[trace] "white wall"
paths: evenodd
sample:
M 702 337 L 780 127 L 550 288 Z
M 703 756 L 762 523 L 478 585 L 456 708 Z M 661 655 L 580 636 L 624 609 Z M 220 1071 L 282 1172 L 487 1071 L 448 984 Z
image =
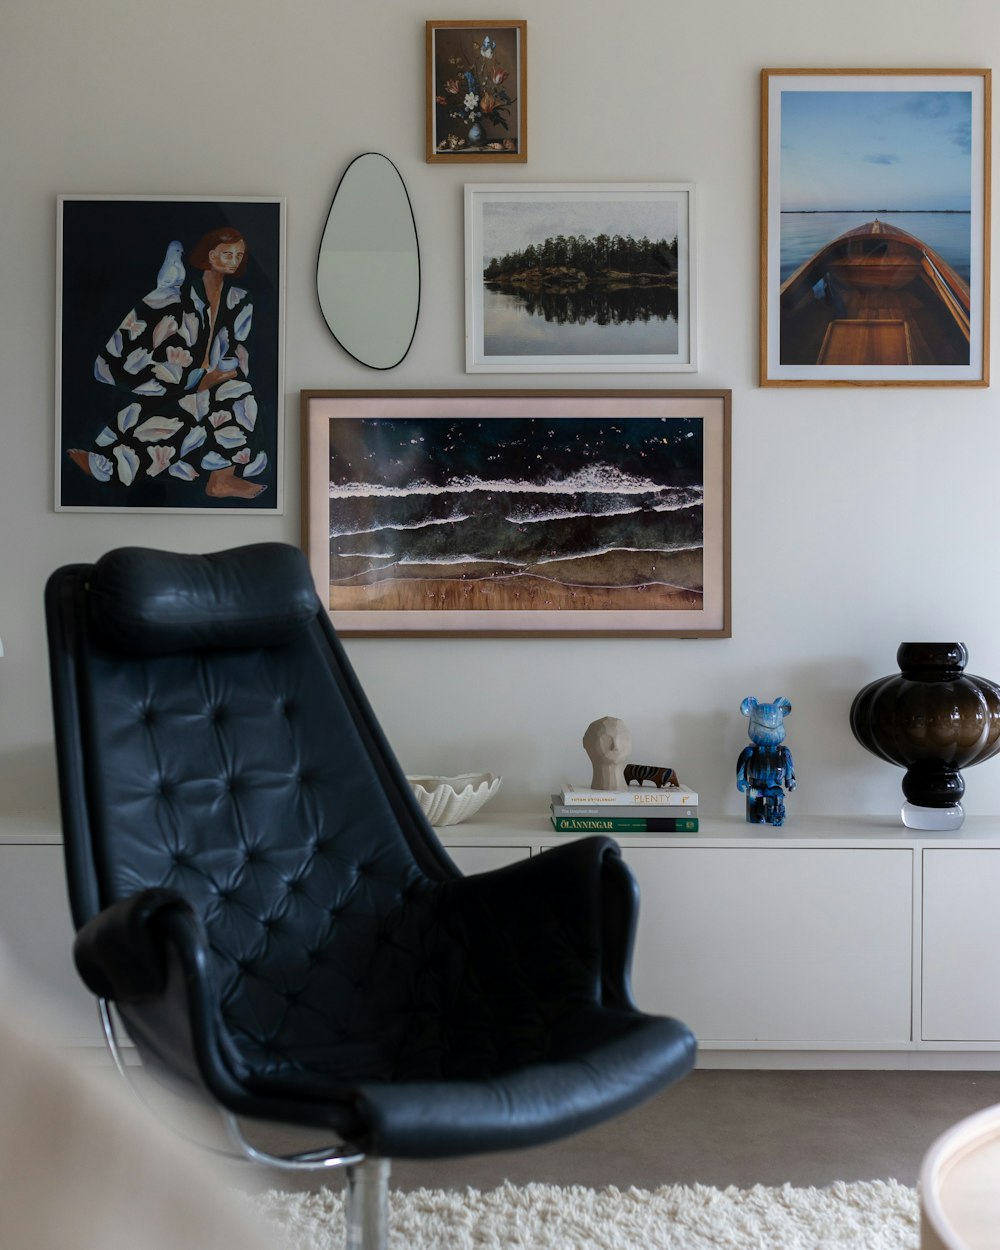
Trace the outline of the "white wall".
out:
M 45 799 L 54 778 L 41 593 L 50 570 L 126 542 L 201 551 L 270 538 L 298 542 L 298 390 L 316 387 L 727 387 L 733 390 L 733 639 L 350 640 L 349 651 L 405 769 L 425 773 L 490 769 L 506 776 L 497 805 L 543 804 L 560 779 L 586 777 L 581 733 L 597 715 L 620 715 L 633 729 L 634 758 L 673 764 L 712 812 L 741 812 L 732 775 L 746 736 L 741 697 L 788 695 L 794 706 L 788 736 L 801 780 L 789 813 L 886 812 L 898 808 L 901 772 L 866 755 L 849 734 L 847 708 L 862 683 L 891 671 L 901 639 L 959 639 L 969 644 L 972 670 L 1000 679 L 995 468 L 1000 437 L 993 389 L 757 389 L 758 77 L 761 66 L 989 67 L 1000 51 L 1000 14 L 981 0 L 873 0 L 679 3 L 675 0 L 557 0 L 477 10 L 473 15 L 528 18 L 530 160 L 525 166 L 428 166 L 423 159 L 423 21 L 469 15 L 466 4 L 386 0 L 171 0 L 5 0 L 0 11 L 0 292 L 0 638 L 0 801 L 15 807 Z M 53 512 L 54 230 L 57 192 L 288 196 L 285 512 L 283 517 L 77 515 Z M 693 375 L 465 376 L 463 360 L 462 183 L 498 181 L 692 180 L 698 188 L 700 369 Z M 397 163 L 412 197 L 423 255 L 423 310 L 411 354 L 393 373 L 372 373 L 348 359 L 324 329 L 313 289 L 314 258 L 331 193 L 348 161 L 365 150 L 383 151 Z M 1000 812 L 1000 761 L 967 772 L 969 812 Z

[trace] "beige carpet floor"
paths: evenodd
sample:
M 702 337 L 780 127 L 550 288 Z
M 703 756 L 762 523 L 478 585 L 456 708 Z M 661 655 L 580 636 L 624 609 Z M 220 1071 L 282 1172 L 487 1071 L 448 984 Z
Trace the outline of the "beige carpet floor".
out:
M 916 1191 L 891 1180 L 813 1188 L 755 1186 L 748 1190 L 700 1186 L 665 1186 L 656 1190 L 504 1185 L 488 1192 L 419 1190 L 391 1195 L 389 1250 L 819 1250 L 918 1250 L 919 1214 Z M 310 1193 L 269 1191 L 251 1200 L 260 1214 L 274 1224 L 283 1250 L 338 1250 L 343 1244 L 343 1207 L 340 1193 L 325 1189 Z

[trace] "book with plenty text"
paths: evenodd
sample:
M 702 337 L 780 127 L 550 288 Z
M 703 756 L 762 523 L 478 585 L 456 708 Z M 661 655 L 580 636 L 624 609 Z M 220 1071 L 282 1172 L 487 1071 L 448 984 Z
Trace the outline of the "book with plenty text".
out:
M 559 794 L 552 794 L 551 799 L 551 815 L 563 817 L 586 817 L 599 816 L 608 818 L 621 817 L 629 818 L 644 817 L 675 817 L 681 814 L 694 819 L 698 816 L 698 804 L 683 805 L 683 814 L 678 810 L 678 805 L 660 804 L 645 804 L 640 807 L 632 804 L 563 804 Z
M 629 787 L 618 790 L 602 790 L 567 784 L 562 787 L 559 798 L 563 806 L 596 806 L 661 807 L 697 806 L 698 794 L 686 786 L 674 786 L 658 788 L 642 787 Z
M 669 817 L 650 817 L 642 815 L 627 817 L 574 817 L 553 815 L 550 819 L 557 832 L 629 834 L 681 832 L 698 833 L 699 821 L 696 817 L 679 816 Z

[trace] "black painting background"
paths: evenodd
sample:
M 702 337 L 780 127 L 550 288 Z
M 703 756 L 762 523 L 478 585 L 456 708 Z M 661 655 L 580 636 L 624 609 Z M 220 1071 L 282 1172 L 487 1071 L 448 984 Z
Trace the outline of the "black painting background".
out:
M 279 381 L 280 203 L 215 200 L 66 200 L 62 204 L 62 260 L 58 278 L 62 307 L 56 347 L 61 375 L 60 410 L 57 414 L 57 435 L 61 469 L 59 503 L 64 506 L 272 510 L 277 506 Z M 90 449 L 95 437 L 123 405 L 122 392 L 95 379 L 94 361 L 123 319 L 133 307 L 142 315 L 142 298 L 153 289 L 169 243 L 176 238 L 182 243 L 188 277 L 192 271 L 186 256 L 204 234 L 227 225 L 240 231 L 247 243 L 248 269 L 236 282 L 247 289 L 254 307 L 249 378 L 258 404 L 257 439 L 269 458 L 267 468 L 253 480 L 268 486 L 257 499 L 207 498 L 202 478 L 188 483 L 165 474 L 139 480 L 127 489 L 115 481 L 100 484 L 81 471 L 65 456 L 68 448 Z

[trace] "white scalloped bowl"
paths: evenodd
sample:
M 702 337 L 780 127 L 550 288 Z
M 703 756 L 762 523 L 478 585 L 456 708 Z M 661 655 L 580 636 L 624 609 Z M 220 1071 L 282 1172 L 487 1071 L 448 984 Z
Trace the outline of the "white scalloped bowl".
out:
M 498 791 L 502 778 L 488 773 L 477 773 L 446 777 L 407 776 L 419 804 L 432 827 L 456 824 L 472 816 Z

